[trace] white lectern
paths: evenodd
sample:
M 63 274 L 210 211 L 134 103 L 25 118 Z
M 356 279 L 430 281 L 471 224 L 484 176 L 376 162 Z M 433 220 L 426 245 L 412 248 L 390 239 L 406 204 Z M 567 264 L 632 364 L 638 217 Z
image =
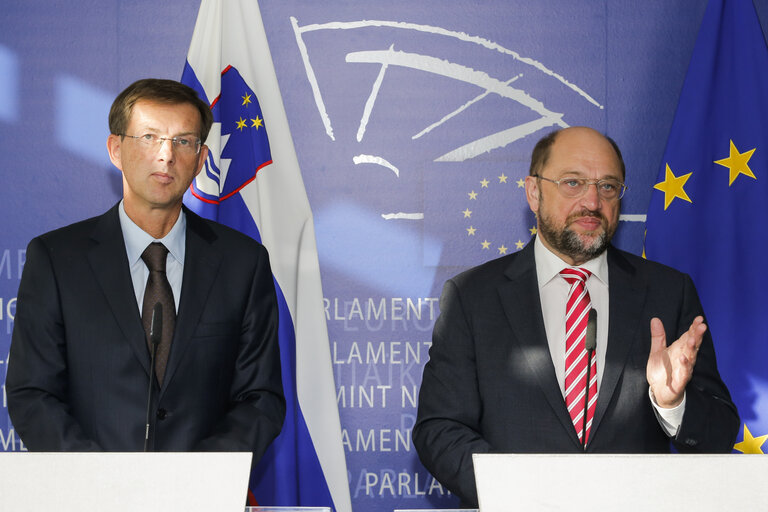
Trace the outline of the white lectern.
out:
M 534 455 L 512 454 L 475 454 L 473 458 L 481 512 L 565 510 L 570 512 L 633 511 L 675 512 L 694 510 L 698 512 L 720 512 L 726 510 L 765 510 L 768 505 L 768 486 L 764 483 L 768 470 L 768 457 L 753 455 Z
M 244 512 L 252 453 L 0 453 L 0 506 L 4 510 L 19 512 L 47 511 L 66 512 L 98 511 L 111 512 L 212 512 Z

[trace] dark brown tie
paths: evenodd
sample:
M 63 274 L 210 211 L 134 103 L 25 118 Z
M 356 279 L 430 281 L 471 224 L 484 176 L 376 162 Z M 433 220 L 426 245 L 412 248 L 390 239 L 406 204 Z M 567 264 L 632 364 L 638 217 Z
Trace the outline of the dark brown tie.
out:
M 150 334 L 154 306 L 159 302 L 162 306 L 162 332 L 160 342 L 157 348 L 155 363 L 155 372 L 158 382 L 162 385 L 175 325 L 176 314 L 173 293 L 166 275 L 166 262 L 168 250 L 162 243 L 152 242 L 140 256 L 150 270 L 145 290 L 142 311 L 142 321 L 150 354 L 152 350 Z

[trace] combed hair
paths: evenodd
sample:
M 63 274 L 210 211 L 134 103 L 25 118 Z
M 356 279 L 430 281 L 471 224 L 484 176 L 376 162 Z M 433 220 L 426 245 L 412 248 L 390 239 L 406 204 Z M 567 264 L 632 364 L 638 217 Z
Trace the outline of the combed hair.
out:
M 179 82 L 171 80 L 150 78 L 136 81 L 120 93 L 112 104 L 109 115 L 109 125 L 110 133 L 117 135 L 124 135 L 131 117 L 133 108 L 137 101 L 143 100 L 167 104 L 191 104 L 199 111 L 201 120 L 200 133 L 200 139 L 204 144 L 213 123 L 213 117 L 209 107 L 205 101 L 201 100 L 195 90 Z

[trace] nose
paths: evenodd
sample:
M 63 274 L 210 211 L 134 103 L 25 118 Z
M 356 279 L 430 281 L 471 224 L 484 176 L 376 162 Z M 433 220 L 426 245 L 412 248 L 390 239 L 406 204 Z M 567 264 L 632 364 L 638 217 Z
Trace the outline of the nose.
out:
M 168 162 L 174 161 L 175 152 L 174 154 L 174 147 L 172 141 L 168 139 L 164 139 L 160 141 L 157 154 L 158 159 Z
M 585 192 L 582 197 L 582 201 L 585 206 L 590 210 L 594 211 L 600 208 L 601 204 L 601 200 L 598 189 L 598 183 L 589 183 Z

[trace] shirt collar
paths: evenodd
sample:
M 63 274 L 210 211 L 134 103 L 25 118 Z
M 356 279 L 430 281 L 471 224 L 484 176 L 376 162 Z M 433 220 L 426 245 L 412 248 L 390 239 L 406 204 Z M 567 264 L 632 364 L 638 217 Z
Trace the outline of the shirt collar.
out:
M 174 225 L 168 234 L 161 239 L 155 239 L 132 221 L 125 211 L 122 199 L 119 206 L 119 218 L 128 257 L 129 265 L 134 265 L 140 259 L 141 255 L 148 245 L 154 241 L 163 243 L 168 250 L 171 256 L 178 262 L 183 264 L 185 251 L 186 216 L 183 209 Z
M 565 268 L 571 266 L 551 251 L 544 245 L 539 236 L 536 236 L 534 243 L 534 251 L 539 289 L 553 280 Z M 599 256 L 590 260 L 579 266 L 588 270 L 607 286 L 608 278 L 607 251 L 603 251 Z

